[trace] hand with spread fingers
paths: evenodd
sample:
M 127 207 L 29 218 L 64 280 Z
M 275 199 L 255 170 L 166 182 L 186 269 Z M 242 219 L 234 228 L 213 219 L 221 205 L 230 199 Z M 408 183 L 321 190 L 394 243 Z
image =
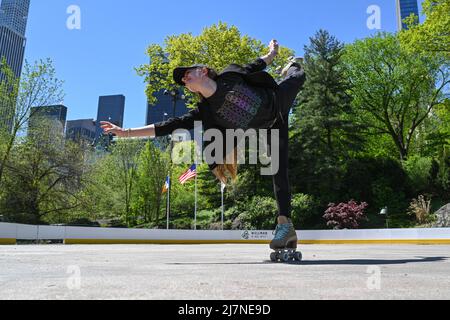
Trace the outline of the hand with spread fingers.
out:
M 126 137 L 127 134 L 126 131 L 118 126 L 106 121 L 102 121 L 100 122 L 101 126 L 100 126 L 103 130 L 104 134 L 110 134 L 110 133 L 117 136 L 118 137 Z

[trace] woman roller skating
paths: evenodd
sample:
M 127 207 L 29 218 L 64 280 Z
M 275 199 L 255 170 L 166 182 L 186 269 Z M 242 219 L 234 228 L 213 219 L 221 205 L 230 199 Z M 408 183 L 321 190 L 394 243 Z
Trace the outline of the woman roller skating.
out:
M 276 40 L 271 40 L 268 54 L 245 66 L 232 64 L 219 74 L 207 66 L 197 65 L 176 68 L 173 73 L 174 81 L 192 92 L 200 95 L 201 99 L 196 108 L 183 116 L 141 128 L 123 129 L 108 122 L 100 122 L 105 133 L 112 133 L 119 137 L 159 137 L 168 135 L 179 129 L 193 130 L 195 121 L 202 121 L 205 130 L 214 128 L 223 131 L 229 129 L 279 129 L 279 171 L 273 175 L 274 192 L 278 208 L 278 223 L 275 234 L 270 246 L 275 252 L 271 254 L 272 262 L 279 259 L 286 261 L 292 258 L 301 259 L 300 253 L 295 253 L 298 241 L 296 233 L 290 218 L 291 214 L 291 192 L 288 174 L 288 115 L 296 97 L 305 82 L 305 74 L 300 62 L 301 58 L 291 58 L 281 73 L 283 79 L 279 84 L 267 73 L 262 71 L 271 64 L 278 53 L 279 46 Z M 236 149 L 232 155 L 228 154 L 223 164 L 208 163 L 211 170 L 220 181 L 227 183 L 227 173 L 235 180 L 237 173 L 237 164 Z

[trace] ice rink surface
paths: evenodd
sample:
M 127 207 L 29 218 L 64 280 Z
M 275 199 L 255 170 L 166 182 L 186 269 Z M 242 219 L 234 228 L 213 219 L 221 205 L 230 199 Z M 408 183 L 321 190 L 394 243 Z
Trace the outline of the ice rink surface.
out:
M 337 299 L 450 299 L 450 245 L 305 245 L 298 248 L 303 254 L 303 262 L 274 263 L 269 260 L 270 250 L 267 245 L 221 245 L 32 245 L 0 246 L 0 299 L 78 299 L 87 300 L 110 299 L 185 300 L 270 300 Z

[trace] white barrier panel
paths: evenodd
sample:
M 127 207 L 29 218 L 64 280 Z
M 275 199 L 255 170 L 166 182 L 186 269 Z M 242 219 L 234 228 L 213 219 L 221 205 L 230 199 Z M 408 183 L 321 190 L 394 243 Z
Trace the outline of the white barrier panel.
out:
M 24 240 L 36 240 L 38 237 L 38 226 L 30 225 L 17 224 L 17 239 Z
M 16 239 L 17 237 L 17 225 L 15 224 L 4 223 L 0 223 L 0 238 L 7 239 Z
M 118 243 L 129 242 L 134 240 L 142 243 L 203 243 L 207 242 L 214 243 L 222 242 L 235 243 L 268 243 L 273 237 L 272 231 L 203 231 L 181 230 L 144 230 L 120 229 L 75 228 L 67 227 L 66 232 L 66 243 Z M 299 242 L 304 244 L 323 243 L 401 243 L 440 244 L 450 244 L 450 228 L 437 228 L 435 229 L 388 229 L 348 230 L 328 230 L 306 231 L 297 231 Z
M 40 240 L 61 240 L 65 239 L 65 231 L 66 227 L 64 226 L 38 226 L 38 231 L 37 229 L 38 236 L 36 237 Z
M 70 227 L 66 227 L 66 239 L 110 239 L 117 240 L 240 240 L 242 231 L 219 231 L 199 230 L 195 231 L 191 230 L 161 230 L 139 229 L 128 229 L 106 228 L 92 228 Z
M 0 223 L 0 239 L 4 239 L 4 242 L 10 243 L 12 239 L 27 240 L 65 240 L 66 244 L 77 243 L 158 243 L 162 244 L 171 243 L 267 243 L 273 239 L 273 231 L 239 230 L 235 231 L 189 230 L 164 230 L 105 228 L 77 227 L 51 226 L 36 226 L 16 224 Z M 380 243 L 450 244 L 450 228 L 418 229 L 374 229 L 352 230 L 314 230 L 296 231 L 301 244 L 313 244 Z
M 374 229 L 352 230 L 329 230 L 307 231 L 298 231 L 299 239 L 304 240 L 388 240 L 392 239 L 399 240 L 410 240 L 415 239 L 419 240 L 432 239 L 450 239 L 450 228 L 441 228 L 423 229 L 415 228 L 413 229 Z
M 63 240 L 65 237 L 65 226 L 39 226 L 19 224 L 0 223 L 0 239 L 10 238 L 22 240 L 35 240 L 39 239 L 52 240 Z

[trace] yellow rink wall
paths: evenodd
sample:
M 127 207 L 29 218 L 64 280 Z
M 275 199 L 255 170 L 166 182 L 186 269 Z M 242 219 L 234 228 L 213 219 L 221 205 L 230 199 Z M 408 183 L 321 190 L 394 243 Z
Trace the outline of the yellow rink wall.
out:
M 15 244 L 16 240 L 63 240 L 65 244 L 268 244 L 273 238 L 272 231 L 265 230 L 261 231 L 249 230 L 238 231 L 232 230 L 219 231 L 205 230 L 160 230 L 138 229 L 97 228 L 55 226 L 39 226 L 16 224 L 0 223 L 0 244 Z M 300 244 L 407 244 L 430 245 L 450 245 L 450 228 L 418 229 L 387 229 L 341 230 L 303 230 L 297 231 Z
M 0 245 L 15 245 L 16 243 L 16 239 L 14 238 L 0 238 Z

